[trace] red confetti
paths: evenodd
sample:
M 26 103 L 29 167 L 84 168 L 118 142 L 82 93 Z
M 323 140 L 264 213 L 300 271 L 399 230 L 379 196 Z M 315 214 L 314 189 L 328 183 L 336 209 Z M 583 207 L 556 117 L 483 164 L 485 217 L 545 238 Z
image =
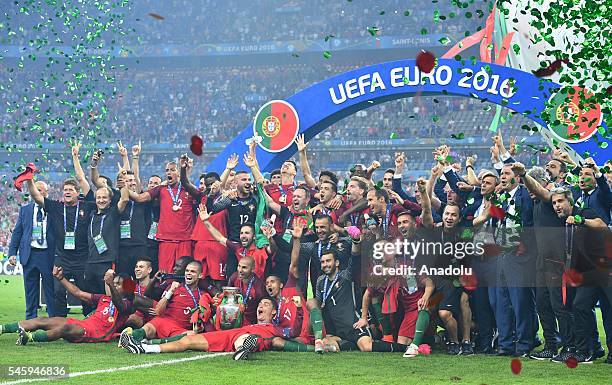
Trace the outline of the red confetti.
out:
M 565 363 L 568 368 L 576 368 L 578 364 L 578 362 L 576 358 L 574 357 L 569 357 L 566 361 Z
M 198 156 L 201 156 L 203 152 L 203 140 L 199 136 L 195 135 L 191 137 L 191 142 L 190 149 L 192 153 Z
M 162 16 L 156 13 L 148 13 L 148 15 L 158 20 L 163 20 L 166 19 Z
M 553 75 L 557 70 L 561 68 L 562 63 L 568 64 L 569 60 L 567 59 L 558 59 L 553 62 L 547 67 L 539 69 L 535 71 L 532 71 L 536 77 L 547 77 Z
M 128 279 L 124 279 L 122 283 L 122 288 L 125 294 L 126 293 L 134 293 L 135 287 L 136 289 L 136 285 L 135 281 L 130 278 L 126 278 Z
M 416 62 L 417 66 L 421 72 L 430 73 L 434 69 L 437 60 L 433 53 L 426 51 L 422 51 L 417 55 Z
M 516 358 L 511 361 L 511 367 L 512 373 L 516 375 L 520 374 L 522 368 L 522 364 L 520 360 Z
M 564 272 L 562 276 L 562 281 L 567 284 L 568 284 L 573 287 L 577 287 L 582 285 L 583 281 L 583 274 L 578 271 L 574 269 L 569 269 L 565 271 Z
M 491 216 L 491 217 L 495 218 L 499 220 L 503 220 L 505 218 L 505 214 L 504 210 L 500 207 L 493 205 L 491 205 L 489 212 Z

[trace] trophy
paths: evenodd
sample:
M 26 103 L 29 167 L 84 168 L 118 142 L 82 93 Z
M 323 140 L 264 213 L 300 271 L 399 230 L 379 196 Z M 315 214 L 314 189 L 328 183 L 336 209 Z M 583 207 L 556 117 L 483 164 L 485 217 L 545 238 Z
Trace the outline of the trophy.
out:
M 216 322 L 217 330 L 225 330 L 237 328 L 242 326 L 242 320 L 244 309 L 243 298 L 238 287 L 223 287 L 223 293 L 221 303 L 217 306 L 216 317 Z

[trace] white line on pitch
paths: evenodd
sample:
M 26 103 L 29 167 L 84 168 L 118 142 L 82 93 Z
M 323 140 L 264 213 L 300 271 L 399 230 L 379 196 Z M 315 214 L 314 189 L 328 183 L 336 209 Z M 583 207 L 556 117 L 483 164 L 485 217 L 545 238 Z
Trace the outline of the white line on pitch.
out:
M 221 353 L 213 353 L 209 354 L 162 361 L 152 362 L 136 365 L 114 368 L 70 373 L 66 376 L 53 378 L 34 378 L 18 380 L 7 382 L 0 382 L 0 385 L 13 385 L 27 383 L 46 381 L 58 380 L 83 376 L 123 371 L 146 368 L 163 365 L 168 365 L 185 362 L 212 358 L 220 356 L 232 354 L 230 353 L 223 352 Z

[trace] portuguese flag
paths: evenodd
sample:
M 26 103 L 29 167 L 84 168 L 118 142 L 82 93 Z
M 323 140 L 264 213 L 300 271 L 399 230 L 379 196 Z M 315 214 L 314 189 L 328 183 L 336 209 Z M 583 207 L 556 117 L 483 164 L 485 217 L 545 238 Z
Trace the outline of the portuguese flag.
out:
M 295 110 L 289 103 L 281 100 L 274 100 L 267 103 L 261 107 L 256 116 L 254 122 L 254 133 L 262 138 L 259 144 L 262 148 L 269 152 L 281 152 L 290 146 L 297 135 L 299 128 L 299 119 Z
M 547 111 L 550 121 L 550 128 L 557 137 L 563 141 L 573 143 L 585 141 L 596 131 L 602 120 L 601 106 L 593 101 L 593 94 L 584 88 L 573 86 L 574 92 L 566 93 L 559 92 L 552 97 L 549 101 Z

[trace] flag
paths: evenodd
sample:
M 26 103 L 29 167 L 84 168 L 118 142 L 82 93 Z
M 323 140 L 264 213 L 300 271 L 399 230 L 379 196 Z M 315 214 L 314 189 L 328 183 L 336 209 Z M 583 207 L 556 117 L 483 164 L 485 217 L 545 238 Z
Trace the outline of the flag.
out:
M 281 100 L 273 100 L 263 105 L 258 112 L 255 117 L 253 129 L 255 134 L 262 138 L 259 146 L 269 152 L 280 152 L 291 146 L 299 130 L 299 118 L 296 111 L 291 104 Z

